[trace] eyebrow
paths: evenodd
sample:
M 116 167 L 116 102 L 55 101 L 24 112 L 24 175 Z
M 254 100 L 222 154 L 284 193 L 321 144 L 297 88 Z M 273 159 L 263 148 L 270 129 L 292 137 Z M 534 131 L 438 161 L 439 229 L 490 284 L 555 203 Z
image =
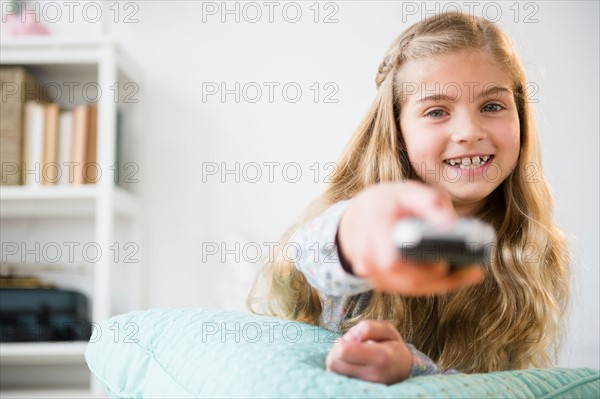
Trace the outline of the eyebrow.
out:
M 502 94 L 512 94 L 512 90 L 505 87 L 497 86 L 492 86 L 478 94 L 475 99 L 485 96 L 493 92 L 496 94 L 495 96 L 490 98 L 498 98 Z M 417 105 L 429 101 L 442 101 L 455 102 L 457 97 L 451 97 L 445 94 L 431 94 L 423 97 L 416 101 Z

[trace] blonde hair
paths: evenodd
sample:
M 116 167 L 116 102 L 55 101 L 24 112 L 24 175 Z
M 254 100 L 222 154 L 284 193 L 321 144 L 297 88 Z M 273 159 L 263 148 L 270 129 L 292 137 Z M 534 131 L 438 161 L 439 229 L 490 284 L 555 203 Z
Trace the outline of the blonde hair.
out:
M 551 194 L 542 170 L 536 123 L 529 103 L 524 69 L 510 42 L 501 30 L 487 20 L 458 13 L 447 13 L 428 18 L 410 27 L 392 44 L 379 68 L 376 78 L 377 92 L 375 100 L 342 155 L 330 186 L 285 233 L 273 259 L 267 261 L 248 297 L 248 307 L 257 313 L 256 305 L 263 304 L 263 313 L 318 325 L 322 307 L 318 292 L 308 284 L 302 273 L 283 256 L 282 248 L 298 228 L 336 202 L 351 198 L 364 189 L 379 182 L 396 182 L 416 177 L 410 165 L 398 121 L 402 95 L 399 68 L 409 60 L 457 50 L 474 49 L 489 52 L 510 77 L 519 116 L 521 138 L 519 159 L 514 171 L 488 198 L 486 204 L 477 216 L 495 226 L 498 238 L 495 255 L 482 284 L 443 295 L 416 298 L 374 291 L 364 312 L 342 321 L 341 330 L 346 331 L 362 319 L 387 320 L 394 324 L 404 338 L 444 367 L 455 368 L 468 373 L 550 366 L 557 355 L 569 293 L 569 257 L 566 239 L 553 221 Z M 266 284 L 264 297 L 258 294 L 260 281 Z M 534 177 L 526 173 L 531 166 L 537 171 Z

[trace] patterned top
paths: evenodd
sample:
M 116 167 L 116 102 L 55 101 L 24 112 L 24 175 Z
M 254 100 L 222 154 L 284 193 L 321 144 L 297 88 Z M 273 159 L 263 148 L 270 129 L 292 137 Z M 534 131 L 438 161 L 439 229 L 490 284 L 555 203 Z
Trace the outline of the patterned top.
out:
M 338 251 L 335 240 L 339 223 L 342 215 L 350 201 L 346 200 L 336 203 L 316 218 L 305 225 L 295 233 L 291 240 L 299 249 L 295 262 L 296 268 L 303 273 L 310 285 L 317 289 L 323 306 L 323 310 L 320 319 L 320 326 L 340 333 L 340 324 L 344 319 L 361 313 L 368 303 L 372 292 L 372 286 L 369 281 L 350 274 L 343 269 L 338 256 Z M 452 369 L 445 371 L 431 359 L 417 349 L 412 344 L 406 343 L 412 354 L 413 362 L 410 377 L 425 375 L 459 373 Z

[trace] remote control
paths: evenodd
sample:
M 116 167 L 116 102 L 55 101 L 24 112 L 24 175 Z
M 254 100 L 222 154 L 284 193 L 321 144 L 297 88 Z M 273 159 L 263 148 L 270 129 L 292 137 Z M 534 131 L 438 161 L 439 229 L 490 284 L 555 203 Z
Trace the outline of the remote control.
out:
M 496 235 L 492 226 L 480 220 L 472 218 L 459 218 L 452 226 L 445 230 L 441 230 L 421 219 L 408 218 L 400 221 L 394 226 L 393 239 L 401 255 L 403 261 L 411 261 L 421 263 L 447 261 L 450 265 L 451 269 L 455 269 L 476 264 L 489 264 L 496 241 Z

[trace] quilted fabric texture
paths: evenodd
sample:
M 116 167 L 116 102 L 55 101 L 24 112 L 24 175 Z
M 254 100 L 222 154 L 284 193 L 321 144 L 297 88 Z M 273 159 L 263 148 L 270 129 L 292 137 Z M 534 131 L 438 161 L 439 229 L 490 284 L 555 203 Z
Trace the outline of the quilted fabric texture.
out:
M 86 360 L 91 371 L 105 386 L 112 397 L 125 398 L 229 398 L 233 397 L 280 398 L 290 397 L 299 398 L 432 398 L 521 398 L 525 397 L 562 398 L 598 398 L 600 394 L 600 374 L 598 370 L 586 369 L 538 369 L 470 375 L 443 375 L 413 378 L 401 383 L 388 386 L 345 377 L 325 370 L 325 357 L 338 335 L 315 326 L 245 313 L 203 309 L 154 309 L 120 315 L 100 323 L 92 336 L 86 351 Z

